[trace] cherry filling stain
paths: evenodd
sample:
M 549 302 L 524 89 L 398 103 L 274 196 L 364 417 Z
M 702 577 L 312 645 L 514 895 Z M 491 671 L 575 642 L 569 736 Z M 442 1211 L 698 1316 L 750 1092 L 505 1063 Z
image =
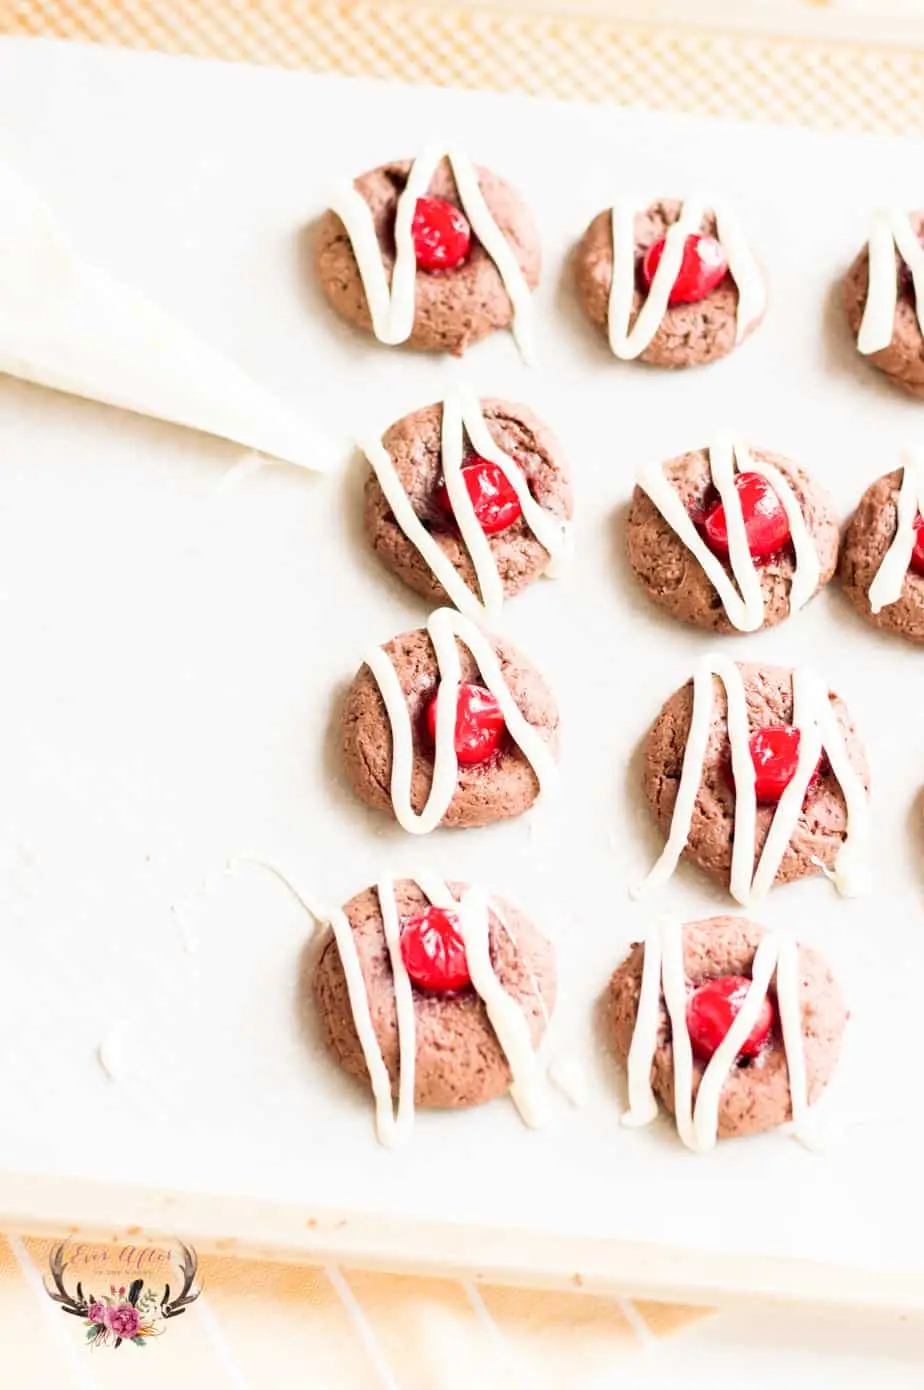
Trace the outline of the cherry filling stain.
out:
M 522 516 L 522 508 L 516 492 L 501 468 L 497 464 L 474 454 L 462 467 L 462 477 L 478 523 L 485 535 L 496 535 L 508 529 Z M 443 516 L 455 525 L 455 518 L 445 481 L 439 481 L 435 494 L 435 502 Z
M 722 1043 L 743 1004 L 751 984 L 750 979 L 735 974 L 710 980 L 693 990 L 687 1002 L 686 1021 L 692 1047 L 696 1056 L 707 1062 Z M 775 1010 L 769 997 L 764 997 L 756 1023 L 736 1055 L 739 1063 L 751 1062 L 768 1043 L 775 1019 Z
M 735 475 L 734 485 L 739 497 L 749 552 L 755 560 L 766 560 L 783 549 L 791 540 L 791 531 L 785 508 L 769 482 L 760 474 L 753 472 L 742 472 Z M 690 514 L 695 524 L 699 525 L 708 546 L 715 554 L 724 559 L 729 556 L 728 526 L 724 504 L 715 495 L 698 509 L 699 520 L 692 508 Z
M 400 938 L 401 957 L 410 979 L 418 989 L 431 993 L 447 993 L 460 991 L 471 983 L 463 941 L 458 929 L 458 916 L 455 912 L 429 905 L 424 911 L 405 920 L 402 924 Z
M 668 303 L 672 305 L 702 301 L 720 284 L 728 272 L 728 261 L 721 243 L 715 237 L 692 234 L 685 239 L 683 254 L 679 273 L 669 295 Z M 667 238 L 663 237 L 650 246 L 642 259 L 641 274 L 645 287 L 650 288 L 663 254 Z
M 904 259 L 899 259 L 897 267 L 897 289 L 899 297 L 911 303 L 916 305 L 916 296 L 913 277 L 910 269 Z
M 909 567 L 917 574 L 924 575 L 924 517 L 919 513 L 914 522 L 914 543 Z
M 474 766 L 485 762 L 494 756 L 500 748 L 505 730 L 504 718 L 498 701 L 488 689 L 476 684 L 461 684 L 458 693 L 454 743 L 457 760 L 461 766 Z M 439 688 L 426 707 L 425 722 L 430 741 L 435 744 L 437 708 Z
M 417 267 L 428 272 L 451 270 L 458 267 L 469 254 L 471 243 L 471 228 L 466 216 L 458 207 L 442 198 L 425 196 L 417 200 L 412 221 L 412 237 Z

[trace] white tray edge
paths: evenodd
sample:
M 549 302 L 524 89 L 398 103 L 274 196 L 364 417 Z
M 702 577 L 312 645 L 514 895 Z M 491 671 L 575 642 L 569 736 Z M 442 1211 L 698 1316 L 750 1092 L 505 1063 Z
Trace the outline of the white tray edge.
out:
M 726 1255 L 653 1244 L 554 1236 L 515 1230 L 382 1218 L 374 1215 L 291 1204 L 31 1174 L 0 1174 L 0 1228 L 26 1236 L 80 1238 L 120 1244 L 186 1238 L 202 1252 L 307 1264 L 342 1263 L 351 1267 L 528 1287 L 606 1294 L 708 1307 L 770 1302 L 903 1315 L 924 1313 L 924 1274 L 879 1271 L 807 1260 Z

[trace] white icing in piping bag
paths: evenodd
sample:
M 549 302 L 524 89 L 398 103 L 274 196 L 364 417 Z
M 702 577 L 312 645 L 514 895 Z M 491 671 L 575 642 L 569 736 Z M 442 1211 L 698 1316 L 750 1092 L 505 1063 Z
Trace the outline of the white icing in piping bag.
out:
M 311 423 L 289 409 L 238 366 L 142 294 L 81 257 L 34 189 L 0 158 L 0 371 L 35 383 L 225 438 L 272 457 L 311 470 L 325 470 L 336 458 L 336 445 Z

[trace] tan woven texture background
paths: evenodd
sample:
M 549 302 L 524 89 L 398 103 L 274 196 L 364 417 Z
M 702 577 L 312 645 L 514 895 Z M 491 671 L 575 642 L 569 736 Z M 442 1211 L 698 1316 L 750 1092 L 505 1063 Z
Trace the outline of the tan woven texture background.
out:
M 547 94 L 557 96 L 836 127 L 910 133 L 924 128 L 924 54 L 895 48 L 637 25 L 606 18 L 605 12 L 581 15 L 565 2 L 557 13 L 547 4 L 530 9 L 503 5 L 335 3 L 288 0 L 11 0 L 0 0 L 0 32 L 39 34 L 356 75 Z M 750 0 L 730 0 L 728 7 L 739 22 Z M 888 32 L 890 5 L 883 4 L 883 33 Z M 831 4 L 832 31 L 837 31 L 837 4 Z M 700 12 L 691 2 L 691 18 Z

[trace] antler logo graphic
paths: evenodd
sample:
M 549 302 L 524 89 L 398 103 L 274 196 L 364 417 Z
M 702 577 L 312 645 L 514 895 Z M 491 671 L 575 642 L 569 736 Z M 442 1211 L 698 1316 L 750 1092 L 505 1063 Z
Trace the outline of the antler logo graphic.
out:
M 179 1294 L 171 1301 L 170 1296 L 170 1285 L 166 1284 L 161 1301 L 162 1316 L 167 1319 L 184 1314 L 186 1310 L 199 1296 L 201 1289 L 193 1288 L 198 1266 L 197 1257 L 191 1249 L 181 1242 L 177 1242 L 183 1257 L 180 1266 L 183 1277 L 183 1284 Z
M 135 1277 L 128 1285 L 109 1282 L 109 1293 L 84 1292 L 83 1280 L 77 1279 L 71 1289 L 66 1281 L 68 1270 L 74 1262 L 67 1257 L 68 1242 L 61 1242 L 52 1249 L 49 1260 L 49 1270 L 53 1287 L 46 1282 L 46 1291 L 64 1312 L 84 1320 L 86 1341 L 91 1347 L 111 1346 L 116 1350 L 126 1341 L 140 1346 L 164 1332 L 166 1321 L 183 1314 L 200 1295 L 202 1289 L 195 1286 L 198 1264 L 196 1253 L 183 1242 L 175 1242 L 179 1253 L 177 1264 L 182 1277 L 182 1287 L 173 1297 L 170 1283 L 149 1278 Z

